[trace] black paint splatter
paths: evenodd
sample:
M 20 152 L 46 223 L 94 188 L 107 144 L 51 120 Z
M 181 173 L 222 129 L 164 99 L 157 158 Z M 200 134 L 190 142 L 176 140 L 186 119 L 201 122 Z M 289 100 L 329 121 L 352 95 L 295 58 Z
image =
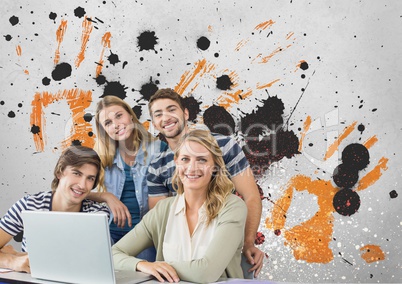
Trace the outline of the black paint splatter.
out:
M 207 125 L 210 131 L 213 132 L 228 136 L 232 135 L 235 131 L 235 123 L 233 118 L 230 113 L 227 112 L 226 109 L 220 106 L 215 106 L 215 105 L 208 108 L 203 114 L 204 124 Z
M 351 188 L 355 185 L 358 180 L 358 170 L 345 164 L 339 164 L 335 169 L 333 175 L 333 179 L 336 185 L 341 188 L 346 188 L 350 189 Z
M 81 18 L 86 14 L 85 9 L 79 6 L 80 7 L 77 7 L 74 11 L 74 15 L 79 18 Z
M 256 176 L 261 176 L 268 168 L 271 163 L 279 161 L 285 157 L 290 158 L 299 153 L 298 149 L 299 145 L 299 140 L 293 131 L 285 131 L 283 128 L 283 119 L 284 103 L 276 96 L 265 99 L 263 106 L 258 108 L 251 113 L 246 115 L 242 119 L 238 129 L 244 134 L 245 144 L 243 150 L 250 164 L 253 171 Z
M 106 86 L 104 87 L 104 91 L 100 98 L 110 95 L 118 97 L 123 100 L 126 98 L 126 91 L 127 87 L 126 87 L 119 82 L 117 81 L 113 81 L 111 82 L 107 82 Z
M 95 78 L 96 82 L 98 85 L 102 85 L 106 83 L 106 77 L 102 75 L 99 75 L 99 76 Z
M 354 191 L 349 189 L 342 189 L 336 193 L 333 199 L 333 205 L 335 210 L 341 215 L 346 216 L 350 216 L 356 213 L 358 210 L 360 206 L 360 198 L 358 194 Z
M 203 36 L 201 37 L 197 40 L 197 47 L 202 50 L 204 50 L 204 51 L 208 49 L 210 45 L 210 40 L 207 38 Z
M 35 125 L 36 124 L 32 125 L 31 129 L 31 133 L 35 134 L 39 134 L 40 130 L 40 127 Z
M 13 15 L 14 16 L 10 17 L 9 21 L 13 27 L 14 26 L 17 25 L 19 22 L 19 18 Z
M 284 103 L 276 96 L 271 97 L 263 101 L 264 105 L 256 110 L 254 110 L 251 114 L 247 115 L 241 119 L 241 129 L 244 134 L 248 135 L 249 133 L 252 135 L 263 135 L 266 129 L 270 129 L 276 131 L 282 127 L 283 123 L 283 117 Z
M 83 117 L 86 122 L 90 122 L 92 120 L 93 116 L 93 115 L 89 113 L 85 113 Z
M 350 189 L 358 182 L 358 171 L 366 168 L 369 163 L 369 153 L 367 149 L 363 144 L 353 143 L 347 146 L 346 146 L 342 153 L 342 164 L 338 165 L 336 169 L 334 170 L 333 179 L 336 185 L 342 189 L 334 195 L 333 202 L 334 208 L 340 215 L 349 216 L 357 212 L 357 211 L 360 206 L 360 198 L 356 192 Z
M 135 114 L 137 118 L 137 119 L 141 119 L 140 118 L 142 114 L 142 109 L 140 105 L 137 105 L 132 108 L 132 109 Z
M 397 194 L 396 190 L 392 190 L 389 194 L 391 196 L 389 197 L 393 199 L 398 197 L 398 192 Z
M 221 90 L 230 90 L 230 89 L 233 84 L 231 81 L 230 77 L 227 75 L 223 75 L 219 77 L 218 76 L 216 83 L 216 87 Z
M 10 118 L 15 118 L 16 115 L 15 114 L 13 111 L 9 111 L 8 116 Z
M 68 77 L 71 76 L 72 68 L 70 64 L 66 63 L 63 62 L 55 66 L 54 70 L 52 72 L 52 76 L 53 80 L 58 81 L 59 81 Z
M 47 77 L 45 77 L 42 79 L 42 83 L 44 86 L 48 86 L 50 83 L 51 79 Z
M 110 50 L 111 55 L 107 58 L 111 65 L 112 63 L 113 67 L 116 63 L 120 62 L 119 58 L 117 54 L 113 54 Z
M 362 132 L 361 133 L 362 135 L 363 131 L 364 133 L 365 127 L 363 124 L 359 124 L 358 127 L 358 131 Z
M 142 32 L 137 38 L 138 42 L 138 46 L 140 49 L 140 51 L 145 50 L 154 50 L 155 46 L 158 42 L 158 38 L 155 36 L 155 32 L 151 31 L 144 31 L 146 32 Z
M 73 140 L 71 143 L 72 146 L 81 146 L 82 144 L 83 143 L 79 140 Z
M 304 61 L 300 64 L 300 68 L 303 70 L 307 70 L 309 67 L 308 63 Z
M 194 123 L 197 117 L 197 116 L 201 110 L 200 109 L 201 102 L 199 102 L 193 97 L 192 96 L 188 97 L 182 98 L 181 102 L 183 106 L 183 107 L 187 109 L 189 113 L 189 116 L 188 121 L 193 121 Z
M 10 41 L 12 38 L 12 36 L 10 35 L 5 35 L 4 37 L 6 41 Z
M 152 80 L 152 76 L 150 79 L 150 82 L 147 83 L 142 85 L 141 88 L 140 93 L 143 97 L 145 100 L 149 101 L 150 97 L 158 90 L 158 88 L 155 81 L 154 83 Z
M 50 12 L 49 17 L 49 19 L 54 20 L 57 18 L 57 14 L 53 12 Z
M 364 145 L 356 143 L 348 145 L 343 151 L 342 154 L 342 162 L 352 168 L 354 168 L 357 170 L 361 170 L 365 168 L 366 168 L 369 163 L 369 153 L 367 149 Z

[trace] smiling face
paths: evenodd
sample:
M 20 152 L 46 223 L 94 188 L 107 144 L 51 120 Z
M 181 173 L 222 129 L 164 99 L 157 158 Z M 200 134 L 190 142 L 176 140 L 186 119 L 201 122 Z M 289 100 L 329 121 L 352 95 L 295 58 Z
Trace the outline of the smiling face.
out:
M 174 101 L 170 99 L 165 98 L 163 99 L 159 99 L 154 101 L 151 108 L 152 122 L 155 128 L 168 139 L 179 138 L 187 129 L 188 110 L 186 109 L 183 111 L 178 104 Z
M 215 164 L 211 152 L 207 148 L 200 144 L 196 142 L 192 141 L 186 141 L 181 147 L 177 156 L 175 160 L 178 175 L 183 185 L 184 191 L 193 190 L 203 190 L 207 192 L 209 183 L 210 183 L 214 169 Z
M 82 202 L 88 195 L 94 187 L 96 178 L 98 173 L 98 169 L 95 165 L 87 163 L 78 168 L 70 166 L 67 166 L 62 173 L 58 174 L 57 178 L 59 179 L 59 182 L 55 192 L 53 200 L 53 204 L 56 210 L 61 211 L 79 211 L 81 207 Z
M 99 120 L 103 128 L 108 135 L 112 140 L 119 141 L 124 141 L 131 137 L 133 133 L 134 126 L 133 119 L 129 113 L 122 106 L 116 105 L 112 105 L 107 107 L 100 111 L 99 116 Z

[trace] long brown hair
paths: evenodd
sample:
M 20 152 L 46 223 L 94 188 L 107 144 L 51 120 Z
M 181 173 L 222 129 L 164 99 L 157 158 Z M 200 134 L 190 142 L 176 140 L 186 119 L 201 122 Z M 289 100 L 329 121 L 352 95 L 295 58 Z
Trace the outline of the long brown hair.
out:
M 145 159 L 147 155 L 146 148 L 147 143 L 156 139 L 145 128 L 139 121 L 131 107 L 127 103 L 121 99 L 112 95 L 108 95 L 110 96 L 105 96 L 102 100 L 98 102 L 95 116 L 97 133 L 98 136 L 95 145 L 95 149 L 98 153 L 101 159 L 103 167 L 108 167 L 112 166 L 115 154 L 118 147 L 118 141 L 113 140 L 106 132 L 99 120 L 99 116 L 101 111 L 105 108 L 116 105 L 120 106 L 128 112 L 132 118 L 134 125 L 133 132 L 133 136 L 134 152 L 137 152 L 142 142 L 144 142 L 142 146 L 145 153 L 144 158 Z
M 211 180 L 208 186 L 206 201 L 207 223 L 208 224 L 217 216 L 224 205 L 226 198 L 233 190 L 234 186 L 229 177 L 229 174 L 222 156 L 222 152 L 216 140 L 209 131 L 205 130 L 195 129 L 190 131 L 181 138 L 179 145 L 176 149 L 174 155 L 175 160 L 179 156 L 180 150 L 185 142 L 189 141 L 198 143 L 206 148 L 212 155 L 214 163 L 214 172 Z M 179 176 L 177 166 L 172 179 L 172 185 L 178 194 L 183 194 L 185 190 Z

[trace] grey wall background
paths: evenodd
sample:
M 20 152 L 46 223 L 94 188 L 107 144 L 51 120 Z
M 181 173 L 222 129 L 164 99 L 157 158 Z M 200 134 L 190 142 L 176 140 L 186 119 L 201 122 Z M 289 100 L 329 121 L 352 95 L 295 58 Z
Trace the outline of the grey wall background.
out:
M 255 119 L 253 115 L 261 109 L 269 116 L 272 112 L 284 120 L 279 132 L 289 134 L 289 139 L 276 140 L 278 146 L 291 146 L 291 138 L 297 138 L 297 151 L 293 148 L 284 156 L 263 160 L 267 163 L 251 163 L 256 167 L 265 165 L 265 171 L 256 178 L 261 189 L 264 207 L 259 232 L 259 247 L 268 254 L 260 279 L 279 281 L 322 283 L 371 283 L 402 282 L 401 255 L 401 202 L 400 191 L 401 91 L 402 3 L 398 1 L 174 1 L 19 1 L 3 1 L 1 9 L 0 110 L 1 154 L 0 213 L 4 214 L 11 205 L 24 194 L 50 189 L 53 168 L 62 149 L 74 139 L 85 145 L 92 145 L 96 136 L 93 120 L 83 114 L 92 114 L 100 96 L 112 94 L 122 97 L 137 110 L 141 122 L 148 126 L 147 98 L 157 88 L 171 87 L 198 102 L 200 110 L 195 112 L 194 123 L 231 120 L 215 111 L 210 118 L 203 115 L 214 105 L 223 107 L 237 125 L 233 136 L 246 147 L 244 118 Z M 361 199 L 342 199 L 345 209 L 349 200 L 358 210 L 346 216 L 337 212 L 332 203 L 335 194 L 341 190 L 334 182 L 334 170 L 342 161 L 342 152 L 348 145 L 363 144 L 370 154 L 370 163 L 358 172 L 358 181 L 349 190 Z M 273 131 L 266 127 L 260 137 L 271 137 Z

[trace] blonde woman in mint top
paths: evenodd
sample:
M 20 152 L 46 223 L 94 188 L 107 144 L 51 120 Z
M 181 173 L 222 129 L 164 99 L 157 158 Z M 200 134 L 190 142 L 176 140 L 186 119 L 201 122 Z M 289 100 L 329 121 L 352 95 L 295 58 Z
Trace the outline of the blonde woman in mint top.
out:
M 178 195 L 160 201 L 148 213 L 137 226 L 112 247 L 115 268 L 122 270 L 137 270 L 154 275 L 160 281 L 177 282 L 181 280 L 186 281 L 207 283 L 229 278 L 243 278 L 243 273 L 241 267 L 241 252 L 244 240 L 244 230 L 247 214 L 247 208 L 243 200 L 232 194 L 233 184 L 230 180 L 222 157 L 222 153 L 216 141 L 209 131 L 201 130 L 192 130 L 183 136 L 175 152 L 174 157 L 176 168 L 173 178 L 173 184 Z M 154 245 L 157 251 L 156 262 L 148 262 L 136 256 L 143 249 Z

